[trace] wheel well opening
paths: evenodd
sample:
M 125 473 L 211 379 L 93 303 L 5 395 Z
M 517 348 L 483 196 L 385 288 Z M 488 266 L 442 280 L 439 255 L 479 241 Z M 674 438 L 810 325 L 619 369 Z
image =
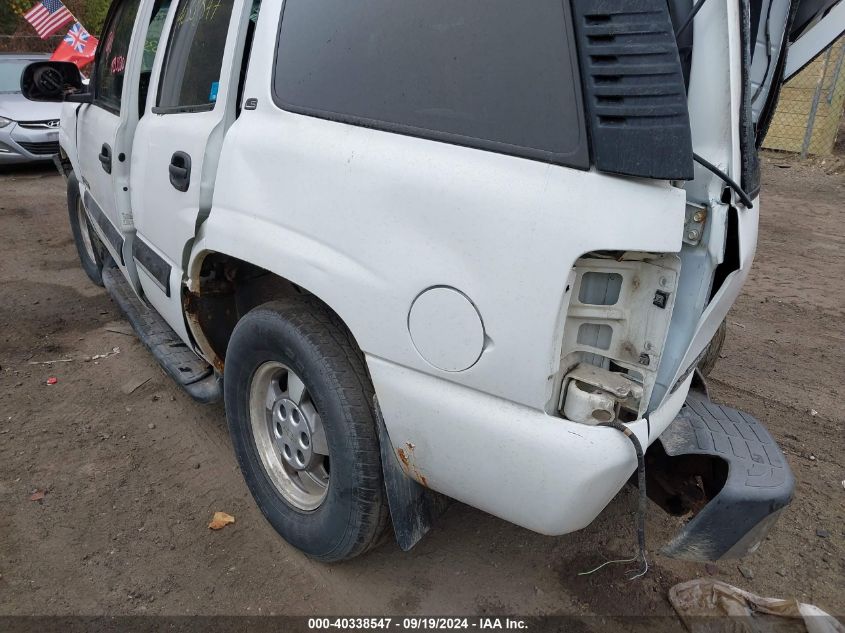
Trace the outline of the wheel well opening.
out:
M 193 334 L 201 348 L 213 357 L 215 368 L 222 371 L 230 338 L 238 321 L 252 309 L 268 302 L 294 296 L 308 296 L 317 301 L 342 323 L 338 315 L 324 302 L 307 290 L 274 273 L 245 261 L 220 253 L 210 253 L 203 260 L 200 268 L 196 292 L 185 290 L 183 297 L 184 310 Z
M 704 506 L 716 497 L 725 485 L 728 475 L 728 464 L 720 457 L 709 455 L 687 454 L 676 456 L 668 455 L 661 441 L 655 441 L 646 452 L 647 489 L 649 498 L 669 514 L 676 516 L 694 517 Z

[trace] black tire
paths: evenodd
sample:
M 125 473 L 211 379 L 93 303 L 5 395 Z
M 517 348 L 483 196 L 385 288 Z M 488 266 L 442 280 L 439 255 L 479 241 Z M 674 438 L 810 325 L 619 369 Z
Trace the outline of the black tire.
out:
M 727 328 L 726 321 L 723 321 L 706 349 L 704 354 L 699 362 L 698 367 L 702 375 L 706 377 L 709 376 L 720 358 L 720 354 L 726 339 Z
M 262 305 L 252 310 L 238 322 L 229 343 L 225 361 L 224 391 L 227 420 L 237 459 L 249 489 L 265 517 L 283 538 L 312 558 L 326 562 L 346 560 L 362 554 L 376 545 L 387 527 L 388 510 L 384 487 L 377 429 L 373 409 L 373 387 L 366 370 L 364 358 L 345 326 L 318 302 L 305 297 L 296 297 Z M 316 509 L 305 512 L 288 502 L 269 476 L 260 458 L 251 426 L 249 401 L 253 376 L 267 362 L 282 362 L 300 377 L 322 420 L 330 456 L 329 483 L 325 498 Z
M 92 282 L 99 286 L 103 286 L 102 273 L 104 248 L 96 233 L 91 226 L 83 208 L 77 179 L 73 171 L 68 178 L 67 189 L 67 199 L 69 219 L 75 245 L 82 268 Z M 89 251 L 86 238 L 91 247 Z

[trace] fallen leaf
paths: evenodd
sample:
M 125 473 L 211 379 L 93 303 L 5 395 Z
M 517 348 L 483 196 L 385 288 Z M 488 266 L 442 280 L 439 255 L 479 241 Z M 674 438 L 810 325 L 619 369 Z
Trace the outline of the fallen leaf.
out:
M 45 498 L 46 493 L 42 490 L 36 490 L 30 497 L 30 501 L 39 501 Z
M 227 513 L 218 511 L 214 513 L 212 520 L 209 524 L 208 527 L 213 530 L 219 530 L 227 525 L 235 522 L 235 518 Z

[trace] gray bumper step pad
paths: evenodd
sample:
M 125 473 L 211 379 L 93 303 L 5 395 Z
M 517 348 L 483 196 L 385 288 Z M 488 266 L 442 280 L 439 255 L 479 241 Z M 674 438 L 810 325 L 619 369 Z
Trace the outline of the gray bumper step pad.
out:
M 667 454 L 673 457 L 688 455 L 705 455 L 719 458 L 728 464 L 728 474 L 724 486 L 714 498 L 698 512 L 662 551 L 669 556 L 691 560 L 708 561 L 741 557 L 755 550 L 793 496 L 795 480 L 782 452 L 766 428 L 750 414 L 711 401 L 703 394 L 691 392 L 678 416 L 659 438 Z
M 165 371 L 194 399 L 203 403 L 218 402 L 222 397 L 222 386 L 212 367 L 185 344 L 159 314 L 145 305 L 137 296 L 118 268 L 108 267 L 102 270 L 103 282 L 108 292 L 127 318 L 141 341 L 150 351 Z

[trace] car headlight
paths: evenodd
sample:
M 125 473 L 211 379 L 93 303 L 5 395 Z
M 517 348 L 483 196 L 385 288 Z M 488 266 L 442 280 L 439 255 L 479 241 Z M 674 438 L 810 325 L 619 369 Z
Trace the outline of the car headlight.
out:
M 0 129 L 4 128 L 13 123 L 13 122 L 15 122 L 10 119 L 0 116 Z

